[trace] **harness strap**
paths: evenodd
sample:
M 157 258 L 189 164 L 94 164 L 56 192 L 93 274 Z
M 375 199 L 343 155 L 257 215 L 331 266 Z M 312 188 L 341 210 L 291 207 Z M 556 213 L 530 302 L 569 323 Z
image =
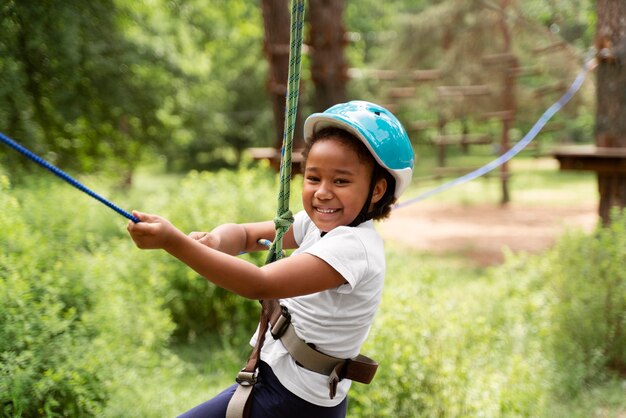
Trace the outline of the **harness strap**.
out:
M 256 343 L 252 350 L 245 367 L 238 373 L 236 380 L 238 384 L 237 388 L 227 407 L 226 418 L 238 418 L 247 417 L 249 413 L 251 395 L 257 380 L 261 349 L 264 343 L 265 337 L 270 324 L 270 319 L 279 317 L 281 307 L 277 300 L 263 300 L 261 303 L 261 310 L 258 333 Z
M 240 383 L 229 402 L 228 405 L 225 418 L 235 418 L 248 417 L 250 412 L 249 411 L 251 396 L 254 385 L 244 385 L 240 382 Z
M 270 331 L 273 337 L 280 340 L 294 360 L 301 366 L 309 370 L 328 376 L 329 395 L 332 400 L 335 395 L 338 382 L 345 378 L 362 383 L 369 384 L 372 380 L 378 367 L 378 363 L 363 354 L 351 359 L 344 359 L 328 355 L 317 350 L 303 340 L 297 335 L 289 313 L 286 308 L 280 306 L 277 300 L 272 300 L 267 303 L 279 305 L 271 309 L 275 313 L 281 314 L 272 318 Z
M 226 418 L 239 418 L 248 416 L 251 397 L 256 383 L 261 350 L 268 328 L 274 339 L 279 339 L 292 357 L 300 366 L 312 371 L 328 376 L 329 398 L 334 399 L 338 383 L 345 378 L 365 384 L 370 384 L 378 368 L 378 363 L 366 356 L 360 354 L 352 359 L 343 359 L 325 354 L 317 350 L 297 336 L 288 310 L 275 299 L 261 301 L 261 315 L 256 343 L 245 366 L 239 373 L 236 380 L 239 384 L 228 405 Z

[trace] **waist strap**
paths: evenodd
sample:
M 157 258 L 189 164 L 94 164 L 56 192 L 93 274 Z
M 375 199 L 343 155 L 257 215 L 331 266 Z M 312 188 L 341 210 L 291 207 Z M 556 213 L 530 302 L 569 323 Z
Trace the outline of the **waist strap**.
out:
M 328 376 L 329 395 L 332 400 L 335 396 L 338 382 L 345 378 L 366 384 L 370 383 L 374 376 L 378 367 L 377 363 L 368 357 L 361 355 L 351 359 L 343 359 L 327 355 L 316 350 L 298 337 L 291 322 L 291 317 L 287 309 L 281 306 L 277 300 L 263 300 L 257 340 L 246 365 L 239 373 L 236 380 L 239 384 L 228 405 L 225 418 L 240 418 L 249 416 L 250 400 L 257 376 L 257 369 L 261 351 L 268 327 L 275 340 L 279 338 L 294 360 L 308 370 Z
M 367 384 L 371 382 L 379 365 L 375 361 L 361 354 L 351 359 L 343 359 L 325 354 L 317 350 L 298 337 L 291 321 L 290 315 L 286 308 L 273 309 L 274 315 L 270 318 L 271 334 L 275 339 L 279 339 L 296 362 L 306 369 L 329 376 L 329 393 L 331 400 L 335 395 L 338 382 L 345 378 Z

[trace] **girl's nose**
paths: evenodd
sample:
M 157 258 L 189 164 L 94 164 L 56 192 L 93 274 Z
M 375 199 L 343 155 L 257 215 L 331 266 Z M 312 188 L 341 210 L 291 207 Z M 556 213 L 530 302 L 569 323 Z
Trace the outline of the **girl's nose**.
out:
M 321 182 L 315 193 L 315 197 L 321 200 L 327 200 L 332 198 L 332 191 L 331 189 L 326 182 Z

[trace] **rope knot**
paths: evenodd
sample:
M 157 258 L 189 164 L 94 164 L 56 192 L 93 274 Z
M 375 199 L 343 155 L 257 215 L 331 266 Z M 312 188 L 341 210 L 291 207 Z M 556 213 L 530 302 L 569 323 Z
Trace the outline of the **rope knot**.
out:
M 292 225 L 294 221 L 294 217 L 292 212 L 291 210 L 287 210 L 278 216 L 274 218 L 274 222 L 276 229 L 281 229 L 285 231 Z

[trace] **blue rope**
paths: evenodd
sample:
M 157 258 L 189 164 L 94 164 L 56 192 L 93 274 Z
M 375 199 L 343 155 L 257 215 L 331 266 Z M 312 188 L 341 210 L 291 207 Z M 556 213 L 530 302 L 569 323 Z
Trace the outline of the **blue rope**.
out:
M 140 222 L 140 220 L 128 212 L 120 208 L 111 202 L 86 187 L 63 171 L 59 169 L 24 147 L 0 132 L 0 140 L 4 143 L 50 171 L 73 186 L 99 201 L 123 216 L 136 223 Z
M 393 209 L 401 208 L 425 199 L 457 185 L 471 181 L 495 169 L 511 159 L 526 147 L 537 135 L 545 125 L 574 95 L 581 87 L 588 73 L 596 63 L 595 59 L 588 59 L 570 87 L 561 97 L 561 98 L 546 110 L 525 136 L 510 149 L 491 162 L 465 175 L 443 184 L 412 199 L 396 204 Z

